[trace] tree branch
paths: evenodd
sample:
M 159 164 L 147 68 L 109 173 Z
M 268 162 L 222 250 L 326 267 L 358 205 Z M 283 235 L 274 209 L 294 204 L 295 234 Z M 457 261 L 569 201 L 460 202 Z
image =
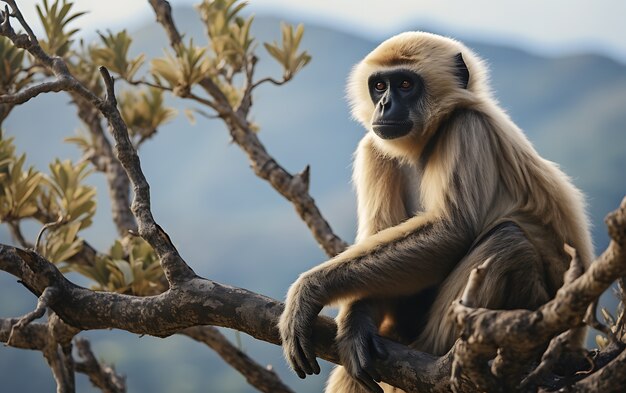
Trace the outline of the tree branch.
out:
M 183 330 L 178 333 L 187 336 L 197 341 L 205 344 L 215 351 L 221 358 L 245 377 L 247 382 L 259 390 L 266 393 L 293 393 L 293 391 L 282 382 L 270 366 L 264 368 L 240 350 L 231 344 L 215 327 L 209 326 L 195 326 Z
M 307 224 L 315 239 L 328 256 L 334 256 L 341 252 L 347 247 L 347 243 L 334 234 L 329 224 L 324 218 L 309 193 L 309 171 L 308 166 L 300 174 L 292 175 L 281 166 L 267 151 L 255 132 L 251 129 L 250 124 L 245 116 L 245 111 L 239 112 L 232 108 L 226 96 L 211 78 L 207 77 L 198 83 L 214 98 L 210 105 L 226 123 L 232 138 L 235 142 L 247 155 L 254 173 L 259 177 L 267 181 L 284 197 L 292 203 L 301 219 Z M 150 0 L 158 21 L 163 27 L 167 33 L 174 49 L 180 42 L 180 35 L 172 17 L 171 8 L 166 0 Z M 252 89 L 254 85 L 250 79 L 250 88 L 246 89 L 248 96 L 242 97 L 242 103 L 251 100 Z M 247 70 L 249 79 L 253 71 Z M 254 68 L 254 62 L 250 61 L 249 66 Z
M 116 374 L 115 370 L 112 366 L 105 364 L 100 364 L 95 357 L 91 349 L 89 341 L 83 338 L 77 338 L 75 342 L 78 351 L 78 355 L 83 360 L 75 363 L 75 367 L 76 371 L 87 375 L 92 384 L 100 389 L 105 393 L 126 393 L 126 384 L 125 377 Z
M 34 293 L 39 294 L 53 282 L 59 290 L 59 300 L 51 308 L 67 323 L 81 330 L 117 328 L 134 333 L 165 337 L 192 326 L 209 325 L 228 327 L 241 331 L 261 340 L 280 345 L 279 333 L 276 326 L 284 305 L 273 299 L 239 288 L 223 285 L 213 281 L 197 277 L 182 283 L 157 296 L 139 297 L 112 293 L 91 291 L 73 284 L 60 273 L 57 268 L 35 253 L 0 244 L 0 269 L 13 273 L 23 274 L 22 280 Z M 451 354 L 440 358 L 413 350 L 390 340 L 384 340 L 390 356 L 376 363 L 377 369 L 387 382 L 410 391 L 417 387 L 426 391 L 446 391 L 451 359 Z M 333 320 L 327 317 L 319 317 L 315 329 L 316 351 L 321 358 L 338 364 L 339 360 L 334 343 L 336 326 Z
M 559 289 L 555 297 L 536 311 L 524 310 L 500 311 L 468 307 L 458 300 L 451 306 L 461 333 L 461 342 L 455 356 L 455 371 L 459 367 L 465 373 L 477 378 L 474 382 L 481 388 L 499 391 L 516 382 L 510 373 L 499 373 L 497 368 L 506 365 L 514 365 L 518 369 L 535 357 L 553 337 L 569 329 L 581 326 L 583 318 L 590 303 L 594 301 L 616 280 L 626 274 L 626 197 L 619 208 L 607 216 L 606 223 L 612 240 L 607 249 L 582 275 Z M 572 271 L 580 269 L 577 265 L 577 258 L 573 258 L 571 267 L 566 277 L 575 275 Z M 491 367 L 487 368 L 487 361 L 492 359 L 498 354 Z M 515 354 L 514 359 L 506 359 L 506 354 Z M 506 374 L 507 380 L 496 378 Z M 458 369 L 454 376 L 459 376 Z
M 69 81 L 61 79 L 56 80 L 42 83 L 25 89 L 17 93 L 10 95 L 6 95 L 0 96 L 0 104 L 7 103 L 17 105 L 22 104 L 42 93 L 66 91 L 69 85 Z
M 130 208 L 130 182 L 123 167 L 115 156 L 110 142 L 106 135 L 101 122 L 101 116 L 100 112 L 81 96 L 77 94 L 70 92 L 74 102 L 78 110 L 78 116 L 87 127 L 91 135 L 95 147 L 95 151 L 91 160 L 96 170 L 104 173 L 106 178 L 111 202 L 111 209 L 113 221 L 120 237 L 124 238 L 131 232 L 137 232 L 137 224 Z
M 10 333 L 19 320 L 15 318 L 11 319 L 0 319 L 0 342 L 4 342 L 8 346 L 24 349 L 46 351 L 50 343 L 56 343 L 60 336 L 67 345 L 78 331 L 59 320 L 50 319 L 45 323 L 31 323 L 13 332 L 10 344 L 8 341 Z M 78 354 L 83 361 L 74 362 L 75 371 L 87 375 L 92 383 L 106 393 L 122 393 L 126 391 L 125 378 L 117 374 L 112 366 L 98 364 L 90 347 L 89 341 L 83 338 L 77 338 L 75 342 L 78 350 Z M 55 323 L 53 328 L 49 328 L 51 323 Z M 52 351 L 54 354 L 55 347 Z
M 18 47 L 24 48 L 38 61 L 50 71 L 59 79 L 68 81 L 66 86 L 67 90 L 77 94 L 95 106 L 109 122 L 111 132 L 116 142 L 115 151 L 118 159 L 124 168 L 133 186 L 135 194 L 131 209 L 137 221 L 139 234 L 152 246 L 160 260 L 162 268 L 171 286 L 190 279 L 196 275 L 193 271 L 180 256 L 169 237 L 154 220 L 150 208 L 150 201 L 149 186 L 141 169 L 139 157 L 130 140 L 127 128 L 116 105 L 113 80 L 106 68 L 100 68 L 108 96 L 104 100 L 95 95 L 70 73 L 64 60 L 58 57 L 52 58 L 44 52 L 34 37 L 29 38 L 16 35 L 10 25 L 8 11 L 0 26 L 0 35 L 6 36 Z M 22 17 L 20 21 L 26 30 L 30 30 Z

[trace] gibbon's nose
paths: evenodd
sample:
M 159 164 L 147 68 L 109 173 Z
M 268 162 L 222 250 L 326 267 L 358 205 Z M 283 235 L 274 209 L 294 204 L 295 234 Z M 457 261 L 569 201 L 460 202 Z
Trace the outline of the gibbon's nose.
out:
M 387 90 L 382 97 L 379 102 L 379 109 L 383 112 L 390 109 L 391 105 L 390 92 L 391 91 Z

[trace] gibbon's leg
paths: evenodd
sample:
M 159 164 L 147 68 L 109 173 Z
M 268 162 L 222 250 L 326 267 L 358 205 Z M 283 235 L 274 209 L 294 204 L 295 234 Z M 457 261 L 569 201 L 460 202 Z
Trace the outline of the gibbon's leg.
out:
M 366 389 L 361 385 L 352 377 L 348 374 L 345 368 L 341 366 L 336 366 L 332 371 L 326 385 L 325 393 L 370 393 L 371 391 Z M 403 393 L 403 391 L 390 385 L 384 383 L 380 383 L 380 388 L 386 393 Z
M 332 371 L 326 385 L 325 393 L 369 393 L 369 391 L 359 384 L 356 379 L 349 375 L 345 368 L 342 366 L 336 366 Z
M 489 258 L 493 258 L 485 272 L 485 277 L 475 300 L 477 307 L 493 309 L 535 309 L 550 299 L 546 285 L 542 259 L 521 228 L 511 221 L 505 221 L 478 238 L 468 253 L 459 263 L 442 284 L 430 311 L 425 328 L 418 338 L 411 346 L 416 349 L 437 355 L 445 354 L 453 345 L 457 337 L 454 322 L 448 311 L 450 304 L 455 300 L 460 298 L 464 290 L 471 271 Z

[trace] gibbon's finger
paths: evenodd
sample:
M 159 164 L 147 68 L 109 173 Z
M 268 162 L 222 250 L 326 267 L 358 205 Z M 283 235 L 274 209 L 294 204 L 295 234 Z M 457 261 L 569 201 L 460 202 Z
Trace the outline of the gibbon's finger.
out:
M 370 346 L 368 345 L 360 348 L 357 352 L 357 359 L 361 369 L 365 371 L 370 379 L 374 381 L 379 382 L 381 378 L 377 371 L 373 368 L 373 361 L 370 351 Z
M 305 379 L 306 375 L 299 366 L 295 356 L 289 355 L 289 360 L 288 358 L 291 367 L 298 376 L 301 379 Z
M 362 367 L 374 382 L 379 382 L 381 381 L 381 377 L 379 373 L 371 366 L 371 362 L 366 365 Z
M 295 356 L 298 365 L 301 370 L 308 375 L 313 375 L 313 368 L 309 362 L 302 346 L 300 343 L 300 339 L 296 336 L 296 352 Z
M 369 376 L 365 370 L 361 369 L 355 376 L 355 378 L 360 385 L 365 388 L 368 392 L 375 393 L 384 393 L 382 388 Z
M 306 345 L 302 346 L 303 352 L 309 365 L 311 366 L 313 374 L 317 375 L 321 372 L 317 359 L 312 343 L 310 340 L 306 340 Z

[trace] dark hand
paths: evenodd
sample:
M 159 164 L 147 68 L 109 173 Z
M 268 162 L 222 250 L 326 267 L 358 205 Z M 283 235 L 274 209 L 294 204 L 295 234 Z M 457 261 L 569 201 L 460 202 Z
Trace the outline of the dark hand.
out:
M 312 336 L 314 323 L 322 307 L 313 300 L 307 287 L 306 280 L 301 277 L 291 287 L 288 293 L 285 305 L 285 309 L 280 319 L 279 326 L 282 342 L 284 354 L 290 366 L 297 374 L 300 378 L 304 378 L 308 375 L 316 374 L 320 374 L 320 368 L 316 358 Z

